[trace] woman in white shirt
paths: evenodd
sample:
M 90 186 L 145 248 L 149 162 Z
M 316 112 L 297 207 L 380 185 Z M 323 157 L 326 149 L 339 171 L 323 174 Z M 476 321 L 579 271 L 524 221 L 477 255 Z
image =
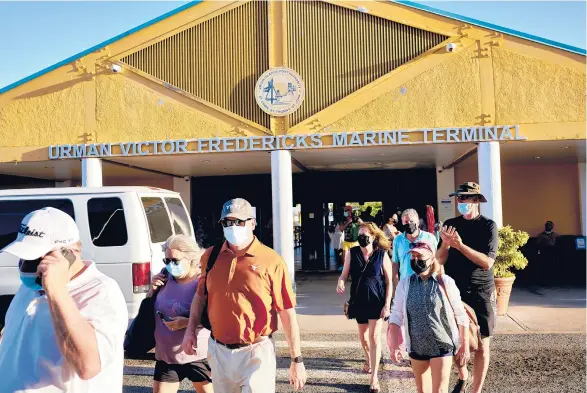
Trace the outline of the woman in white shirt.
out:
M 447 393 L 453 355 L 462 366 L 469 360 L 468 332 L 469 320 L 461 301 L 460 294 L 452 278 L 441 274 L 440 266 L 435 258 L 435 247 L 431 243 L 414 243 L 410 251 L 412 268 L 415 273 L 399 281 L 389 321 L 388 338 L 392 361 L 397 363 L 401 357 L 397 338 L 400 327 L 404 327 L 406 349 L 409 355 L 419 393 Z
M 340 222 L 335 221 L 331 224 L 334 224 L 330 226 L 328 235 L 331 241 L 332 247 L 335 252 L 336 257 L 337 267 L 342 267 L 343 262 L 342 258 L 343 238 L 343 233 L 340 229 Z

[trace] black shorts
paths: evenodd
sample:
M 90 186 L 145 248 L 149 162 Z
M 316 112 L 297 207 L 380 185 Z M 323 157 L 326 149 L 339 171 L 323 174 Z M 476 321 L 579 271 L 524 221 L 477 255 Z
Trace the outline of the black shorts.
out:
M 454 349 L 447 350 L 445 349 L 439 349 L 439 350 L 437 354 L 433 356 L 425 355 L 420 355 L 414 352 L 409 352 L 409 357 L 413 360 L 426 361 L 430 360 L 434 358 L 453 356 L 455 355 L 455 353 Z
M 189 379 L 192 383 L 211 382 L 211 369 L 206 359 L 196 362 L 184 364 L 169 364 L 163 361 L 158 360 L 155 365 L 154 380 L 160 382 L 166 382 L 170 383 L 183 381 L 185 378 Z
M 492 337 L 496 320 L 496 307 L 495 288 L 493 285 L 486 287 L 474 287 L 461 291 L 461 299 L 475 311 L 480 329 L 480 333 L 482 337 Z

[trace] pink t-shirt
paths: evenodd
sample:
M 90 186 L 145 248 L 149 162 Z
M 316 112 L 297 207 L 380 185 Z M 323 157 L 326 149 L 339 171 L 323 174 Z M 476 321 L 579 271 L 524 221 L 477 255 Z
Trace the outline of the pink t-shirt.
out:
M 185 364 L 201 360 L 207 358 L 209 331 L 201 326 L 196 329 L 197 345 L 197 349 L 194 356 L 188 355 L 182 350 L 181 345 L 184 335 L 186 329 L 172 331 L 167 328 L 159 316 L 155 313 L 156 323 L 155 321 L 156 359 L 171 364 Z M 159 311 L 164 315 L 172 318 L 179 317 L 184 317 L 189 318 L 190 307 L 199 282 L 198 278 L 183 284 L 178 283 L 169 275 L 166 285 L 159 291 L 155 303 L 155 312 Z

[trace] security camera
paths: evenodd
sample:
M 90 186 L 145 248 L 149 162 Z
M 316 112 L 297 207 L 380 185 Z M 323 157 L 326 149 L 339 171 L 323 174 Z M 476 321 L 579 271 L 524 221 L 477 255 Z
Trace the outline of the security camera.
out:
M 457 45 L 454 43 L 449 43 L 448 45 L 447 43 L 446 50 L 448 52 L 454 52 L 456 49 Z
M 188 176 L 184 176 L 184 179 L 186 182 L 190 180 L 190 177 Z
M 112 64 L 111 67 L 111 71 L 115 73 L 120 73 L 122 71 L 122 67 L 121 66 L 116 64 Z

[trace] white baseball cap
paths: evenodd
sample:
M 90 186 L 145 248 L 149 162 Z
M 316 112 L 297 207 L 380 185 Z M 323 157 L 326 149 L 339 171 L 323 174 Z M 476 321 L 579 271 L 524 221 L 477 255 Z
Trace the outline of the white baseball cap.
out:
M 42 257 L 55 249 L 76 243 L 80 240 L 79 230 L 73 218 L 61 210 L 50 207 L 48 207 L 29 213 L 23 220 L 19 228 L 17 239 L 0 251 L 8 253 L 25 260 L 33 260 Z

